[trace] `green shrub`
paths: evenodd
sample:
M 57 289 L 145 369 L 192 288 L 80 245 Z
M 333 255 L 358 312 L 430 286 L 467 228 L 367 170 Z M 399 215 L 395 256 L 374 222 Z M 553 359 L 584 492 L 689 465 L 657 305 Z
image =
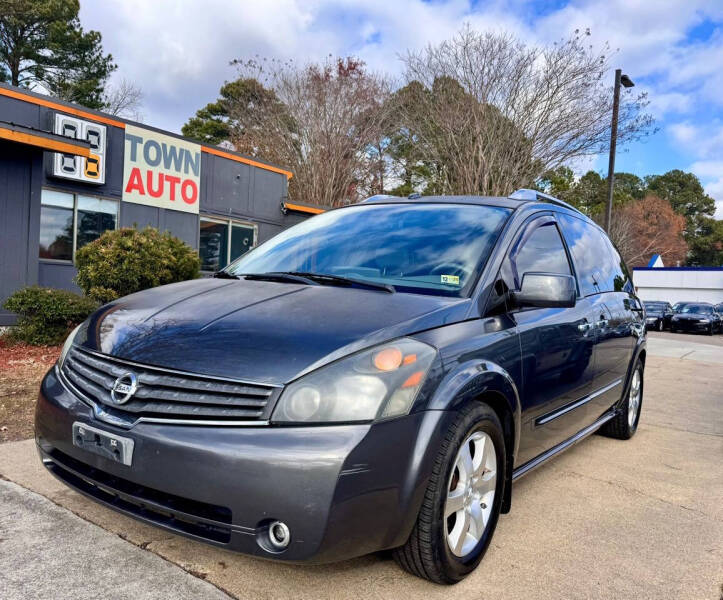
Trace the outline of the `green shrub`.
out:
M 166 232 L 162 233 L 150 226 L 140 231 L 134 228 L 124 228 L 106 232 L 96 240 L 76 251 L 77 283 L 89 297 L 104 303 L 125 295 L 157 286 L 197 278 L 200 272 L 200 260 L 198 254 L 188 245 Z
M 18 290 L 6 300 L 2 307 L 19 315 L 18 325 L 12 332 L 11 337 L 33 345 L 52 345 L 61 343 L 74 327 L 85 320 L 90 313 L 99 305 L 93 300 L 69 291 L 35 286 Z

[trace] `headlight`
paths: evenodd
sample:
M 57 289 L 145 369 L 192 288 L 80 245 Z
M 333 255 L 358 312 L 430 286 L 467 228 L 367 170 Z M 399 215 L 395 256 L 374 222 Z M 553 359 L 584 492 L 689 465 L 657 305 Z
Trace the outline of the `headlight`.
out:
M 710 319 L 706 318 L 701 318 L 699 321 L 702 323 L 710 323 Z
M 62 369 L 65 360 L 67 355 L 80 328 L 79 324 L 69 335 L 63 345 L 60 356 L 58 362 L 58 368 Z
M 428 345 L 406 337 L 344 358 L 309 374 L 292 383 L 284 390 L 272 416 L 273 422 L 322 423 L 363 421 L 400 416 L 408 413 L 423 383 L 436 355 L 436 350 Z

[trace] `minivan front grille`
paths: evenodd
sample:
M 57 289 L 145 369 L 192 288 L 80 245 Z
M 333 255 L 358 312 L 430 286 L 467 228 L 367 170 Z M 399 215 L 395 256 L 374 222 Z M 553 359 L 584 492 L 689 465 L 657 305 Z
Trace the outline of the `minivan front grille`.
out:
M 129 363 L 117 358 L 84 350 L 74 345 L 69 352 L 62 367 L 62 374 L 78 391 L 93 402 L 102 404 L 104 409 L 110 409 L 111 413 L 129 418 L 134 422 L 138 420 L 165 421 L 179 421 L 228 423 L 262 421 L 267 419 L 276 387 L 221 379 L 200 375 L 169 371 L 158 367 Z M 125 403 L 116 403 L 110 393 L 117 379 L 131 373 L 137 378 L 137 389 Z

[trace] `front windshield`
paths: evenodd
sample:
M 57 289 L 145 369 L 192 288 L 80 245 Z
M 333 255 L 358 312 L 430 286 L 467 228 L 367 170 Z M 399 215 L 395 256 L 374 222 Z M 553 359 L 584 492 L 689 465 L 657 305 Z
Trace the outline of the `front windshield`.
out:
M 419 204 L 359 205 L 326 212 L 286 230 L 231 264 L 225 271 L 235 276 L 280 272 L 325 274 L 391 285 L 395 290 L 454 296 L 463 295 L 476 279 L 477 274 L 489 255 L 504 224 L 511 211 L 505 208 L 480 205 L 442 204 Z
M 680 312 L 683 314 L 689 313 L 706 314 L 712 314 L 712 306 L 702 305 L 694 305 L 688 304 L 681 308 Z

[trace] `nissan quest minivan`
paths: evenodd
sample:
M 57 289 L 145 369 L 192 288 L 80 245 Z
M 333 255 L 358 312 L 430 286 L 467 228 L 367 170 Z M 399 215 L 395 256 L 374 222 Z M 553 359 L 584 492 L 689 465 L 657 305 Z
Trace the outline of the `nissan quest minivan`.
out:
M 190 538 L 263 558 L 299 562 L 329 562 L 390 548 L 403 569 L 437 583 L 457 583 L 478 565 L 490 543 L 500 514 L 511 511 L 514 481 L 594 432 L 625 440 L 635 434 L 640 414 L 646 353 L 644 312 L 619 254 L 600 227 L 570 206 L 539 192 L 521 190 L 508 197 L 373 197 L 360 204 L 329 211 L 286 230 L 211 277 L 138 292 L 103 306 L 69 336 L 58 363 L 43 379 L 36 411 L 36 440 L 43 465 L 62 482 L 115 510 Z

